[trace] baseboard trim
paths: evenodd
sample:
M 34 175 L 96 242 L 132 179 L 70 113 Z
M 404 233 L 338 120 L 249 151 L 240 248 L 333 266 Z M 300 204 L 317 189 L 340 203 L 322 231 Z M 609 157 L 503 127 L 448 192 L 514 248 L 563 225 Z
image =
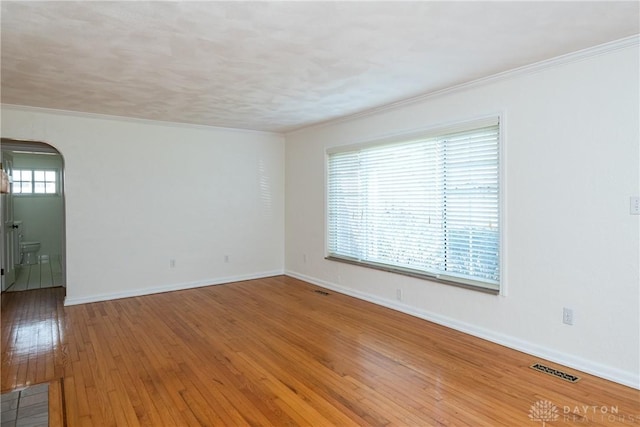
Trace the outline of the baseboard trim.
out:
M 192 282 L 165 285 L 156 287 L 137 289 L 121 292 L 92 295 L 84 297 L 65 298 L 64 305 L 68 306 L 119 299 L 133 297 L 183 290 L 201 287 L 225 284 L 235 282 L 271 277 L 285 274 L 282 270 L 275 270 L 271 271 L 261 272 L 203 280 Z
M 580 371 L 636 389 L 640 389 L 640 376 L 633 373 L 560 352 L 517 338 L 479 327 L 428 311 L 419 309 L 391 300 L 340 286 L 333 283 L 290 270 L 285 270 L 284 274 L 291 277 L 328 289 L 417 317 L 492 342 Z

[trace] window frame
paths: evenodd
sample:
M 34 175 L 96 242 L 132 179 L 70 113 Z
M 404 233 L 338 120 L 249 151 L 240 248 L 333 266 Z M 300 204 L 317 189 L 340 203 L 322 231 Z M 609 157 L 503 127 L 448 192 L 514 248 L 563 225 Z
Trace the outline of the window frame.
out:
M 350 144 L 327 146 L 325 150 L 324 179 L 324 237 L 325 241 L 324 254 L 326 260 L 339 262 L 403 275 L 477 291 L 490 294 L 507 296 L 506 278 L 507 274 L 506 265 L 506 202 L 505 198 L 507 185 L 504 174 L 506 154 L 506 148 L 504 143 L 506 130 L 504 111 L 470 119 L 389 134 L 380 138 L 371 139 Z M 426 272 L 368 261 L 364 261 L 332 255 L 329 250 L 329 161 L 331 154 L 393 144 L 399 144 L 416 139 L 436 137 L 489 125 L 493 121 L 498 123 L 498 134 L 497 138 L 498 146 L 498 229 L 498 259 L 499 277 L 497 285 L 487 285 L 478 281 Z
M 60 196 L 61 192 L 61 172 L 59 168 L 43 167 L 39 167 L 35 168 L 31 167 L 13 167 L 11 178 L 11 195 L 18 197 L 53 197 Z M 35 172 L 53 172 L 55 175 L 55 192 L 51 193 L 35 193 L 35 182 L 44 182 L 46 186 L 47 180 L 43 181 L 36 181 L 35 176 Z M 17 182 L 28 182 L 21 179 L 16 181 L 13 174 L 18 171 L 31 171 L 31 184 L 32 192 L 27 193 L 19 192 L 14 192 L 14 184 Z

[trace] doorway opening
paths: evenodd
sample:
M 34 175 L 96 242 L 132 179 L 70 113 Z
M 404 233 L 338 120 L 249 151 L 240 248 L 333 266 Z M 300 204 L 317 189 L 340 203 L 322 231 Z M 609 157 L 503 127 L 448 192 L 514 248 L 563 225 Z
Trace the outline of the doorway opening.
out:
M 55 287 L 66 287 L 66 258 L 64 182 L 64 159 L 61 153 L 51 145 L 42 142 L 22 141 L 2 138 L 0 146 L 2 166 L 10 178 L 10 192 L 2 195 L 1 201 L 2 221 L 0 221 L 2 274 L 1 292 L 22 291 Z

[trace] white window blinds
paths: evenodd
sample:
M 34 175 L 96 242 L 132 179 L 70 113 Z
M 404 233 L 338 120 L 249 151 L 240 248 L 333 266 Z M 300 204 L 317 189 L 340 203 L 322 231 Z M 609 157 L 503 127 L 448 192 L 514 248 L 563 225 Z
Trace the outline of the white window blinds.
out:
M 399 272 L 432 278 L 487 290 L 498 290 L 500 279 L 500 245 L 499 128 L 496 118 L 489 124 L 410 140 L 332 152 L 328 153 L 328 257 Z

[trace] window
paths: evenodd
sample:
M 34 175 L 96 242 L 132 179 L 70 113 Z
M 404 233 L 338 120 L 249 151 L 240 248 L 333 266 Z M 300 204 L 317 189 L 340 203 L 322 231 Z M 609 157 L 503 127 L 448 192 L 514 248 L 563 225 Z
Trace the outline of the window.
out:
M 57 194 L 57 172 L 54 170 L 41 170 L 19 169 L 14 169 L 12 175 L 12 193 L 17 194 Z
M 352 148 L 340 148 L 328 151 L 327 211 L 328 259 L 335 259 L 494 292 L 499 290 L 500 276 L 500 208 L 499 167 L 499 126 L 497 117 L 490 120 L 457 127 L 453 130 Z

